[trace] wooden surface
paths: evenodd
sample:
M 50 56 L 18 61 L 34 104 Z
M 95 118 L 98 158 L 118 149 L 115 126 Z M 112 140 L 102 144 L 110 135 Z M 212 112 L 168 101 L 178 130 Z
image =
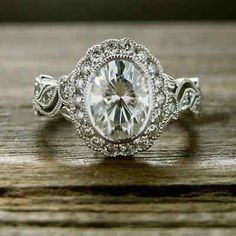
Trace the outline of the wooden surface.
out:
M 212 24 L 175 24 L 137 24 L 125 25 L 113 24 L 35 25 L 0 25 L 0 206 L 0 235 L 146 235 L 236 235 L 236 51 L 236 23 Z M 31 99 L 34 77 L 41 73 L 49 74 L 57 76 L 71 71 L 79 58 L 83 56 L 88 47 L 107 38 L 128 36 L 147 46 L 160 60 L 166 71 L 174 76 L 200 76 L 203 98 L 202 116 L 191 123 L 188 117 L 170 125 L 152 148 L 132 158 L 120 159 L 105 158 L 89 150 L 73 131 L 73 126 L 63 120 L 48 120 L 34 116 L 31 106 Z

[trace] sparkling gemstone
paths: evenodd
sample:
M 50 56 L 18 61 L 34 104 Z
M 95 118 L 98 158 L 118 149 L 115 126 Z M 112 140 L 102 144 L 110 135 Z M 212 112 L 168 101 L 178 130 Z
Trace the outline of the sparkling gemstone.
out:
M 81 104 L 82 98 L 80 95 L 76 94 L 74 97 L 74 103 L 78 108 Z
M 159 88 L 163 87 L 164 83 L 164 82 L 162 78 L 157 78 L 159 79 L 155 79 L 155 85 L 158 89 Z
M 92 58 L 92 60 L 97 61 L 99 61 L 100 60 L 102 55 L 100 51 L 97 49 L 95 50 L 94 50 L 91 56 Z
M 158 69 L 156 65 L 152 63 L 147 67 L 149 68 L 149 72 L 154 75 L 157 75 L 158 71 Z
M 151 87 L 141 68 L 133 62 L 123 59 L 116 59 L 104 64 L 97 72 L 95 77 L 88 86 L 86 97 L 86 105 L 90 120 L 95 129 L 104 137 L 114 141 L 120 141 L 134 137 L 141 133 L 145 128 L 149 119 L 150 115 L 152 99 L 151 94 Z
M 138 51 L 137 57 L 138 55 L 139 59 L 145 62 L 147 61 L 148 56 L 144 51 L 140 51 L 139 53 Z
M 158 92 L 156 96 L 156 102 L 155 107 L 160 107 L 158 106 L 162 105 L 165 100 L 165 94 L 162 92 Z

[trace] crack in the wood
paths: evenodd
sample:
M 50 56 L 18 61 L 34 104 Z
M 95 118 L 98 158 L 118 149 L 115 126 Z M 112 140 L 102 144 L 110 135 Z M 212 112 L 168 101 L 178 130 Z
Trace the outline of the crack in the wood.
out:
M 236 184 L 230 184 L 226 185 L 222 184 L 200 185 L 190 185 L 178 184 L 174 185 L 162 185 L 158 186 L 140 185 L 123 185 L 125 186 L 113 185 L 110 186 L 106 185 L 82 186 L 74 185 L 76 186 L 68 186 L 32 187 L 8 187 L 0 188 L 0 197 L 8 197 L 31 196 L 51 195 L 66 196 L 82 195 L 88 194 L 92 195 L 113 196 L 132 196 L 149 198 L 152 197 L 171 197 L 175 198 L 178 197 L 193 198 L 210 195 L 216 197 L 232 197 L 236 196 Z
M 35 221 L 30 221 L 20 222 L 8 221 L 0 222 L 0 227 L 3 226 L 14 226 L 18 227 L 22 226 L 55 227 L 66 227 L 89 228 L 115 228 L 119 227 L 126 228 L 174 228 L 182 227 L 197 228 L 212 228 L 210 227 L 219 228 L 236 228 L 235 224 L 228 224 L 224 223 L 220 224 L 217 222 L 209 222 L 205 224 L 202 224 L 202 222 L 182 222 L 178 223 L 174 222 L 173 223 L 167 222 L 139 222 L 141 221 L 133 222 L 128 222 L 128 223 L 124 221 L 120 222 L 86 222 L 66 221 L 66 220 L 62 222 L 54 221 L 47 221 L 45 222 Z

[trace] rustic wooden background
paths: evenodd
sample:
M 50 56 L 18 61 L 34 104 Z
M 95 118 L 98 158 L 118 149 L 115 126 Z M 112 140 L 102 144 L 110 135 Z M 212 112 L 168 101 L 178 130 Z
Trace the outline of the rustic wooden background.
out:
M 0 235 L 79 235 L 165 235 L 236 235 L 236 50 L 236 23 L 212 23 L 112 24 L 102 24 L 0 25 L 0 187 Z M 202 116 L 192 122 L 186 117 L 171 125 L 151 149 L 132 158 L 105 158 L 90 151 L 75 134 L 71 125 L 63 120 L 48 120 L 34 116 L 31 105 L 34 77 L 41 73 L 51 74 L 56 76 L 70 72 L 79 58 L 83 56 L 88 47 L 105 39 L 115 37 L 121 38 L 127 36 L 147 46 L 160 60 L 165 70 L 174 76 L 200 76 L 203 98 Z

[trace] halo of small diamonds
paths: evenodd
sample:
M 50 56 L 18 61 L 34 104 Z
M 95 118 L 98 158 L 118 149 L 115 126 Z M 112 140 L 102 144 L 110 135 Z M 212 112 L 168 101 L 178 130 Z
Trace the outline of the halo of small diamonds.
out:
M 176 118 L 178 111 L 178 105 L 175 96 L 171 91 L 170 88 L 172 84 L 172 78 L 164 73 L 158 60 L 152 55 L 148 49 L 130 39 L 125 38 L 120 40 L 114 39 L 107 40 L 90 48 L 82 59 L 78 63 L 74 71 L 69 75 L 67 80 L 62 80 L 64 91 L 68 91 L 66 95 L 62 93 L 64 103 L 67 103 L 70 113 L 71 119 L 75 124 L 77 132 L 85 141 L 88 146 L 93 150 L 102 152 L 105 156 L 126 156 L 133 155 L 139 151 L 142 151 L 152 146 L 154 140 L 158 138 L 163 128 L 167 125 L 171 118 Z M 152 98 L 152 108 L 150 116 L 145 129 L 136 137 L 125 142 L 117 143 L 113 143 L 100 135 L 94 128 L 90 121 L 86 107 L 86 89 L 93 79 L 98 69 L 107 62 L 118 59 L 128 60 L 138 65 L 142 70 L 151 86 Z

